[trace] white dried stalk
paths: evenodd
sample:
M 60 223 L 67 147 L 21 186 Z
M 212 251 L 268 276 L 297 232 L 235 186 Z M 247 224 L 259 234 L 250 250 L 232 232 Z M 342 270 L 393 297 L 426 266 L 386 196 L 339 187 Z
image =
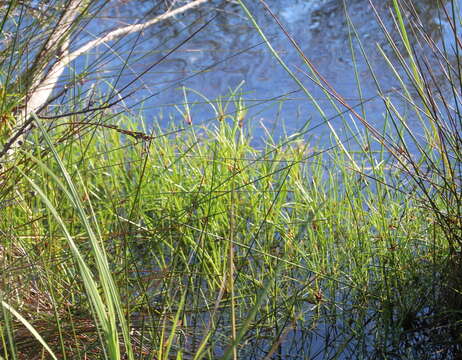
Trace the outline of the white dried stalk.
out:
M 24 128 L 29 120 L 32 113 L 36 112 L 45 106 L 57 84 L 60 77 L 68 65 L 75 59 L 100 45 L 117 39 L 123 36 L 138 32 L 158 23 L 206 3 L 211 0 L 196 0 L 178 8 L 167 12 L 143 23 L 130 25 L 111 31 L 106 34 L 91 41 L 71 53 L 68 52 L 70 35 L 68 31 L 74 20 L 79 16 L 84 8 L 82 0 L 71 0 L 65 12 L 58 23 L 57 28 L 52 34 L 40 53 L 42 57 L 48 55 L 54 50 L 57 43 L 61 40 L 61 45 L 57 52 L 61 54 L 54 64 L 47 70 L 41 70 L 40 74 L 34 77 L 34 81 L 30 87 L 32 91 L 29 95 L 26 103 L 24 107 L 20 112 L 18 121 L 12 136 L 8 140 L 5 144 L 3 149 L 0 153 L 0 163 L 5 162 L 13 156 L 17 150 L 24 142 L 30 130 Z

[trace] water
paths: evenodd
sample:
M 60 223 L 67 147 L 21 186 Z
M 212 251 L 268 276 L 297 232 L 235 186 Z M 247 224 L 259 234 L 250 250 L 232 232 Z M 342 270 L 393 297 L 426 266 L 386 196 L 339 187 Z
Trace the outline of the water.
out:
M 294 132 L 309 120 L 313 129 L 306 135 L 315 143 L 327 144 L 330 140 L 330 132 L 319 112 L 272 56 L 237 4 L 224 5 L 219 1 L 213 1 L 195 10 L 124 40 L 119 44 L 112 44 L 110 61 L 94 62 L 106 49 L 100 48 L 93 58 L 81 59 L 76 68 L 91 65 L 98 68 L 101 89 L 108 81 L 125 95 L 136 89 L 136 94 L 127 98 L 125 104 L 133 114 L 142 113 L 149 122 L 161 118 L 164 125 L 173 119 L 177 123 L 183 122 L 184 103 L 189 101 L 193 124 L 198 125 L 214 123 L 216 116 L 210 105 L 204 103 L 204 97 L 213 100 L 220 96 L 224 96 L 244 81 L 240 89 L 249 108 L 246 125 L 255 128 L 258 135 L 264 134 L 263 127 L 280 134 Z M 352 60 L 349 35 L 344 8 L 341 0 L 293 0 L 289 1 L 267 0 L 269 7 L 278 16 L 312 62 L 332 86 L 352 105 L 358 105 L 361 101 L 355 77 L 355 65 L 360 82 L 366 117 L 373 125 L 380 126 L 385 110 L 382 100 L 377 97 L 377 89 L 356 40 L 352 43 L 357 57 L 356 64 Z M 248 1 L 248 6 L 276 49 L 290 68 L 294 71 L 332 121 L 332 125 L 344 141 L 352 134 L 344 126 L 338 112 L 327 99 L 321 88 L 308 78 L 309 71 L 269 14 L 258 1 Z M 379 44 L 390 57 L 392 52 L 376 20 L 367 0 L 347 0 L 347 9 L 383 90 L 390 91 L 399 86 L 378 50 Z M 149 2 L 140 1 L 140 7 L 134 7 L 133 2 L 117 3 L 89 28 L 96 32 L 118 25 L 113 16 L 132 22 L 149 8 Z M 421 0 L 415 4 L 422 16 L 426 27 L 432 31 L 437 42 L 441 42 L 438 29 L 442 27 L 442 32 L 449 44 L 452 36 L 449 25 L 437 18 L 436 1 Z M 159 64 L 152 66 L 170 50 L 176 46 L 202 24 L 216 15 L 210 24 Z M 387 26 L 393 22 L 386 8 L 391 2 L 376 2 L 377 9 L 382 15 Z M 132 77 L 146 72 L 141 79 L 131 84 Z M 128 58 L 129 65 L 119 74 L 123 61 Z M 196 91 L 205 97 L 188 90 L 185 98 L 182 86 Z M 231 103 L 227 110 L 233 112 L 234 107 Z M 342 112 L 346 109 L 336 104 Z M 351 122 L 347 115 L 344 121 Z

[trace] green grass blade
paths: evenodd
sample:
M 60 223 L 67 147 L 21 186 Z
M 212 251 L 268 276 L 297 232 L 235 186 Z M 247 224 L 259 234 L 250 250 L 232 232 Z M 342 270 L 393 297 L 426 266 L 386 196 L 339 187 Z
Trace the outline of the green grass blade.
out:
M 46 350 L 54 360 L 58 360 L 56 356 L 45 341 L 41 336 L 29 322 L 11 306 L 4 301 L 2 300 L 1 302 L 2 306 L 6 309 L 18 319 L 30 332 L 37 341 L 41 343 L 41 344 Z

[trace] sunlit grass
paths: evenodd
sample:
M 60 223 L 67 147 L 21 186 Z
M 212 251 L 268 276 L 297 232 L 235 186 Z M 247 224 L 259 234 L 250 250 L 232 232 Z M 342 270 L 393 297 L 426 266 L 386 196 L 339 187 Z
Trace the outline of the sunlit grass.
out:
M 173 354 L 193 354 L 200 349 L 201 357 L 215 358 L 233 344 L 232 328 L 236 326 L 237 354 L 249 357 L 257 344 L 267 351 L 280 340 L 279 352 L 287 342 L 298 342 L 299 332 L 341 323 L 339 337 L 346 345 L 373 336 L 384 326 L 394 329 L 401 326 L 405 314 L 421 311 L 420 298 L 445 247 L 433 223 L 432 215 L 420 207 L 413 197 L 394 189 L 394 171 L 384 162 L 366 170 L 367 159 L 356 158 L 359 167 L 364 161 L 364 174 L 373 174 L 378 183 L 350 168 L 348 160 L 336 146 L 327 152 L 312 148 L 300 136 L 271 142 L 259 148 L 251 145 L 251 136 L 233 117 L 205 128 L 191 127 L 179 133 L 176 127 L 154 130 L 155 138 L 140 140 L 126 134 L 142 129 L 128 118 L 119 118 L 116 126 L 95 127 L 92 137 L 72 138 L 56 146 L 57 154 L 42 154 L 10 171 L 23 200 L 3 208 L 2 228 L 15 223 L 8 236 L 19 241 L 5 242 L 4 252 L 22 251 L 16 262 L 34 264 L 28 272 L 18 271 L 23 284 L 33 283 L 37 288 L 35 295 L 28 295 L 11 283 L 12 276 L 4 277 L 6 294 L 17 311 L 28 315 L 32 324 L 42 318 L 37 330 L 56 352 L 65 350 L 71 357 L 83 351 L 91 338 L 93 353 L 105 350 L 104 316 L 94 303 L 110 299 L 104 289 L 104 270 L 93 255 L 96 246 L 106 259 L 121 301 L 112 311 L 127 319 L 134 355 L 144 353 L 166 358 Z M 92 297 L 84 285 L 89 271 L 97 271 L 91 292 L 101 289 Z M 37 310 L 32 304 L 50 296 L 54 299 L 49 308 Z M 65 345 L 60 348 L 55 339 L 58 323 Z M 28 180 L 34 184 L 45 204 L 29 189 Z M 375 341 L 387 343 L 393 339 L 384 334 Z M 59 138 L 59 127 L 49 133 L 49 138 Z M 83 255 L 76 263 L 71 254 L 76 251 Z M 19 345 L 16 351 L 23 356 L 28 351 Z M 76 189 L 71 194 L 67 188 L 70 180 Z M 88 226 L 98 231 L 89 237 Z M 235 308 L 234 325 L 231 316 L 231 305 Z M 362 328 L 360 324 L 366 322 L 374 326 Z M 69 179 L 58 174 L 67 171 Z M 66 230 L 67 243 L 60 228 Z M 5 266 L 12 266 L 5 256 Z M 55 163 L 60 157 L 63 165 Z
M 385 124 L 380 130 L 368 122 L 365 107 L 359 114 L 322 78 L 281 24 L 280 29 L 303 59 L 308 71 L 294 73 L 274 49 L 247 8 L 246 14 L 290 78 L 302 87 L 332 131 L 332 143 L 322 148 L 307 141 L 308 125 L 286 136 L 253 139 L 243 83 L 212 100 L 192 89 L 181 87 L 183 102 L 176 105 L 182 126 L 159 117 L 149 126 L 144 118 L 103 109 L 95 117 L 74 115 L 57 120 L 35 118 L 36 128 L 16 156 L 5 163 L 0 178 L 0 356 L 6 359 L 77 358 L 137 359 L 324 358 L 393 358 L 414 359 L 427 352 L 441 358 L 454 355 L 460 347 L 460 284 L 461 209 L 460 73 L 445 51 L 435 52 L 452 93 L 451 101 L 442 96 L 425 59 L 414 53 L 418 35 L 411 36 L 399 2 L 393 1 L 397 41 L 381 25 L 395 58 L 381 51 L 401 87 L 401 94 L 411 111 L 404 113 L 377 81 L 377 92 L 383 99 Z M 338 112 L 353 146 L 348 146 L 298 77 L 310 73 Z M 21 97 L 1 90 L 2 142 L 12 130 L 14 110 Z M 357 73 L 357 58 L 368 56 L 346 10 L 353 66 L 361 99 L 361 80 Z M 216 119 L 198 127 L 190 97 L 197 96 L 209 104 Z M 411 118 L 419 119 L 418 130 L 407 125 Z M 86 109 L 76 94 L 76 110 Z M 377 69 L 368 67 L 375 80 Z M 348 119 L 341 107 L 353 115 Z M 9 77 L 0 69 L 3 80 Z

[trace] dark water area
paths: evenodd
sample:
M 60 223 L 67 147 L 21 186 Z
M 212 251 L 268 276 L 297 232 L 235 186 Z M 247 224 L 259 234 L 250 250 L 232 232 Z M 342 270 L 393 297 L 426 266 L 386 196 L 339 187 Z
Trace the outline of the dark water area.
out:
M 207 125 L 217 120 L 211 105 L 205 103 L 205 97 L 213 101 L 222 96 L 225 102 L 230 90 L 238 87 L 248 109 L 245 125 L 253 128 L 256 135 L 264 135 L 267 130 L 277 135 L 295 133 L 305 122 L 310 122 L 310 128 L 305 137 L 314 143 L 324 145 L 330 142 L 331 131 L 325 123 L 325 119 L 270 53 L 238 4 L 213 1 L 192 11 L 112 45 L 110 51 L 100 48 L 96 54 L 96 62 L 90 57 L 79 61 L 78 67 L 98 67 L 100 84 L 120 90 L 120 97 L 138 90 L 123 103 L 134 114 L 143 114 L 148 124 L 157 119 L 163 126 L 173 120 L 180 125 L 183 121 L 184 103 L 188 101 L 194 125 Z M 268 0 L 267 4 L 298 43 L 305 54 L 328 82 L 354 107 L 364 101 L 364 106 L 355 109 L 379 129 L 386 112 L 383 100 L 379 98 L 376 85 L 356 39 L 351 40 L 342 0 L 292 0 L 288 1 Z M 338 109 L 334 108 L 319 86 L 308 78 L 309 70 L 271 16 L 258 1 L 248 1 L 248 6 L 276 50 L 315 98 L 338 135 L 344 142 L 352 133 L 344 128 L 344 122 L 351 125 L 351 117 L 346 113 L 343 118 L 337 112 L 347 110 L 336 102 Z M 382 89 L 393 98 L 394 90 L 400 86 L 379 51 L 378 45 L 393 59 L 392 50 L 379 26 L 368 0 L 347 0 L 346 8 Z M 118 2 L 106 13 L 100 14 L 94 33 L 123 24 L 113 19 L 123 19 L 128 23 L 142 21 L 141 15 L 148 16 L 153 3 L 140 0 L 138 8 L 131 3 Z M 444 40 L 450 47 L 452 35 L 449 25 L 438 16 L 437 1 L 422 0 L 414 2 L 426 27 L 438 45 Z M 373 1 L 387 26 L 391 27 L 393 20 L 389 10 L 392 1 Z M 158 64 L 159 60 L 211 18 L 212 22 Z M 357 73 L 361 87 L 361 96 L 355 77 Z M 226 111 L 233 113 L 235 108 L 231 103 Z M 132 79 L 141 74 L 141 78 L 132 84 Z M 353 62 L 351 48 L 357 59 Z M 415 119 L 409 118 L 411 124 Z

